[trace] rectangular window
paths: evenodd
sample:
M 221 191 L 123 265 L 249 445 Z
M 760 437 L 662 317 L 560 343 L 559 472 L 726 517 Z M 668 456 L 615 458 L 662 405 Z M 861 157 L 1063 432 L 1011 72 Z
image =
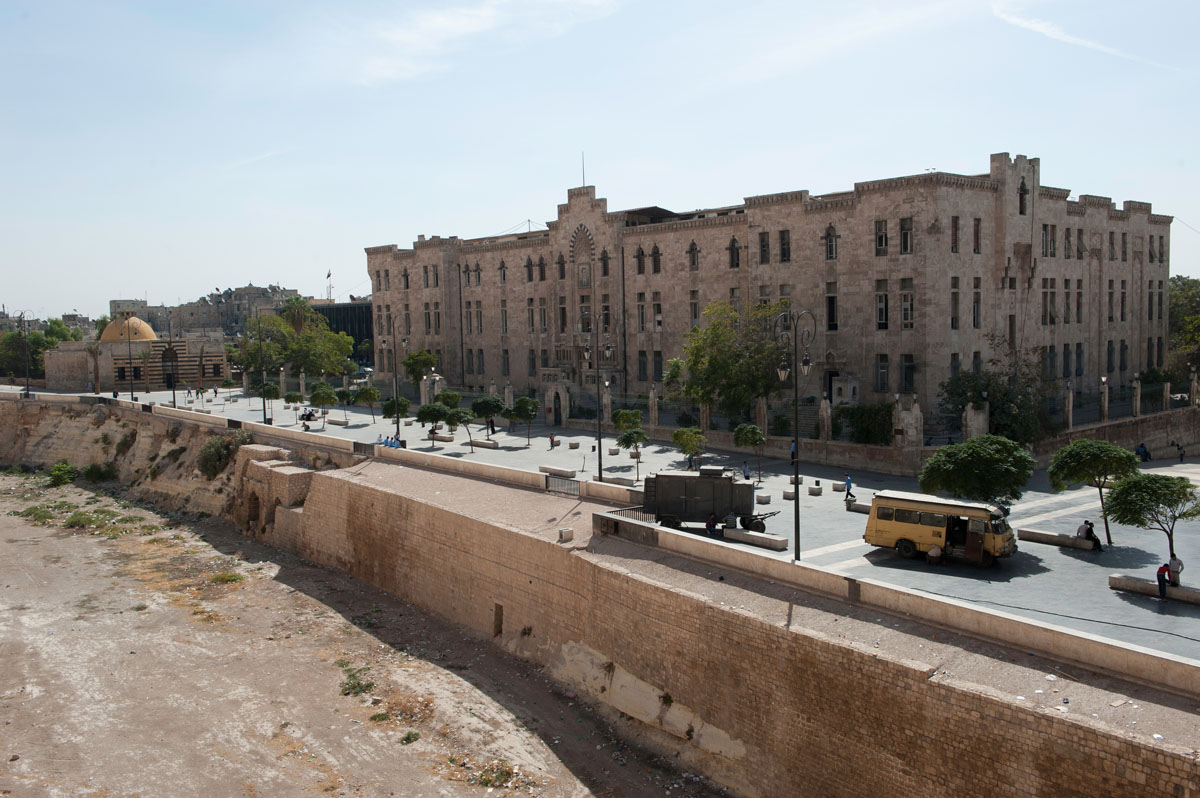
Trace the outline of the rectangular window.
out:
M 500 303 L 501 325 L 501 335 L 508 335 L 508 320 L 506 302 L 507 301 L 502 299 Z
M 1063 367 L 1062 376 L 1066 378 L 1071 376 L 1071 348 L 1069 344 L 1063 344 L 1062 349 L 1062 355 Z
M 1145 360 L 1146 367 L 1151 367 L 1154 362 L 1154 338 L 1147 338 L 1146 362 Z
M 601 331 L 606 333 L 609 332 L 611 322 L 610 309 L 610 301 L 609 294 L 603 294 L 601 297 L 600 319 Z
M 1064 232 L 1063 246 L 1064 258 L 1071 259 L 1073 250 L 1071 236 L 1071 228 L 1066 228 Z
M 1041 279 L 1041 323 L 1044 327 L 1050 323 L 1049 316 L 1049 294 L 1048 287 L 1049 281 L 1046 277 Z
M 1056 257 L 1057 227 L 1056 225 L 1050 225 L 1049 244 L 1049 257 Z
M 536 329 L 535 324 L 535 317 L 533 303 L 534 302 L 533 298 L 527 298 L 527 312 L 528 330 L 530 334 L 534 333 Z
M 375 275 L 375 290 L 378 291 L 382 290 L 381 272 L 378 270 L 376 270 Z
M 973 218 L 973 254 L 981 254 L 981 218 Z
M 528 352 L 528 363 L 527 361 L 528 376 L 533 377 L 536 375 L 537 366 L 536 351 L 533 349 L 529 349 Z
M 838 330 L 837 296 L 837 281 L 831 281 L 826 283 L 826 314 L 827 330 L 834 331 Z
M 769 232 L 765 232 L 758 233 L 759 245 L 759 263 L 764 264 L 769 263 L 770 259 L 769 243 L 770 239 Z
M 647 352 L 644 350 L 639 350 L 638 355 L 637 373 L 639 381 L 645 382 L 648 378 L 648 365 Z
M 402 286 L 404 290 L 408 290 L 410 287 L 409 274 L 406 268 L 402 274 Z
M 644 332 L 646 329 L 646 313 L 645 302 L 646 296 L 644 292 L 637 293 L 637 323 L 639 332 Z
M 384 270 L 384 291 L 390 291 L 390 270 Z
M 468 335 L 472 333 L 472 326 L 471 303 L 469 300 L 466 304 L 465 320 L 466 324 L 466 332 Z
M 1115 306 L 1114 302 L 1115 298 L 1114 287 L 1114 280 L 1108 280 L 1108 306 L 1107 319 L 1111 324 L 1115 319 L 1114 310 Z
M 899 391 L 903 393 L 912 393 L 915 389 L 915 369 L 916 369 L 914 356 L 910 354 L 903 354 L 901 357 L 900 384 Z
M 1121 283 L 1120 306 L 1120 321 L 1126 321 L 1127 299 L 1127 281 L 1122 279 Z
M 1049 237 L 1050 233 L 1048 224 L 1043 224 L 1041 234 L 1041 253 L 1042 257 L 1047 257 L 1049 250 Z
M 1057 306 L 1056 278 L 1050 278 L 1050 324 L 1053 325 L 1057 323 L 1057 313 L 1056 304 Z
M 781 230 L 779 233 L 779 255 L 780 262 L 790 262 L 790 230 Z
M 1119 354 L 1120 352 L 1120 371 L 1127 371 L 1128 349 L 1125 339 L 1121 339 L 1120 342 Z
M 427 335 L 431 333 L 432 328 L 431 321 L 430 303 L 424 303 L 424 324 L 425 332 Z
M 1148 312 L 1148 320 L 1154 320 L 1154 297 L 1153 293 L 1154 281 L 1150 280 L 1148 288 L 1148 298 L 1147 302 Z
M 501 363 L 502 367 L 502 376 L 510 376 L 510 355 L 508 349 L 502 349 L 502 359 Z
M 549 353 L 547 349 L 541 349 L 540 356 L 541 368 L 549 368 Z
M 476 358 L 477 371 L 481 375 L 485 373 L 484 358 L 484 350 L 478 348 Z
M 1081 229 L 1077 229 L 1076 246 L 1076 251 L 1077 259 L 1083 260 L 1084 256 L 1084 231 Z
M 1009 347 L 1015 350 L 1016 344 L 1016 318 L 1015 314 L 1008 314 L 1008 333 L 1007 340 Z
M 558 318 L 559 316 L 559 334 L 566 333 L 567 329 L 567 318 L 566 297 L 559 297 Z
M 900 231 L 901 237 L 900 254 L 912 254 L 914 250 L 914 234 L 913 221 L 912 217 L 908 217 L 900 219 Z
M 825 248 L 825 260 L 836 260 L 838 256 L 837 249 L 837 242 L 838 236 L 834 227 L 831 224 L 827 229 L 824 236 Z
M 906 330 L 910 330 L 914 328 L 915 320 L 915 295 L 913 291 L 913 282 L 912 278 L 902 278 L 900 287 L 901 289 L 901 329 Z
M 467 374 L 474 374 L 474 355 L 473 350 L 467 349 L 465 353 L 465 368 Z
M 432 267 L 433 287 L 439 287 L 439 267 L 436 263 Z
M 951 240 L 950 251 L 953 253 L 958 253 L 959 249 L 959 216 L 951 216 Z
M 1157 306 L 1157 315 L 1160 322 L 1163 318 L 1163 304 L 1164 300 L 1163 285 L 1163 281 L 1159 280 L 1158 283 Z
M 1158 255 L 1160 263 L 1165 263 L 1167 256 L 1167 252 L 1164 243 L 1164 236 L 1160 235 L 1158 238 Z
M 422 266 L 423 278 L 423 287 L 428 289 L 429 285 L 429 269 L 428 265 Z
M 1108 257 L 1109 261 L 1115 261 L 1115 233 L 1111 231 L 1109 232 L 1108 247 Z
M 980 351 L 974 351 L 972 354 L 972 372 L 977 374 L 982 373 L 983 363 Z
M 974 287 L 972 305 L 972 325 L 974 329 L 980 329 L 982 320 L 981 295 L 981 277 L 974 277 L 973 284 Z
M 689 291 L 690 307 L 690 322 L 693 327 L 698 325 L 700 316 L 699 297 L 699 290 L 693 289 Z
M 434 334 L 440 334 L 440 303 L 436 302 L 434 304 Z
M 887 284 L 887 280 L 875 280 L 876 300 L 876 318 L 877 330 L 887 330 L 889 322 Z
M 887 225 L 887 220 L 877 220 L 875 223 L 875 256 L 883 256 L 887 255 L 888 244 Z
M 404 308 L 404 319 L 405 335 L 411 335 L 411 317 L 409 305 L 405 303 Z
M 951 377 L 958 376 L 961 370 L 961 364 L 959 354 L 956 352 L 951 354 L 950 369 Z
M 1111 374 L 1115 369 L 1115 351 L 1114 342 L 1108 339 L 1106 349 L 1106 371 Z
M 548 318 L 546 304 L 546 300 L 544 297 L 539 299 L 539 321 L 540 331 L 544 333 L 548 332 Z
M 1079 324 L 1083 322 L 1082 304 L 1083 296 L 1082 287 L 1083 281 L 1080 279 L 1076 281 L 1076 299 L 1075 316 Z
M 653 372 L 652 370 L 653 381 L 657 382 L 661 382 L 663 377 L 663 355 L 661 351 L 655 350 L 653 353 Z
M 663 317 L 661 299 L 661 295 L 659 291 L 654 291 L 651 297 L 651 307 L 653 315 L 654 331 L 661 332 L 663 325 Z
M 475 301 L 476 325 L 476 330 L 478 334 L 483 334 L 482 309 L 482 301 Z
M 1084 363 L 1083 344 L 1078 342 L 1075 346 L 1075 376 L 1082 376 L 1084 373 Z
M 1121 237 L 1121 262 L 1127 262 L 1127 233 L 1122 232 Z
M 875 391 L 886 393 L 889 391 L 890 383 L 888 369 L 888 356 L 885 354 L 877 354 L 875 358 Z

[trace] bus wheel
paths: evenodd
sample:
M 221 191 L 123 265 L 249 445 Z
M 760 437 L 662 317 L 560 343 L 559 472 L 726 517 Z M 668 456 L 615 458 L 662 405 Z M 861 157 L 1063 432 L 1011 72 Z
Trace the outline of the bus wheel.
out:
M 906 559 L 912 559 L 916 554 L 917 550 L 915 545 L 912 541 L 906 540 L 900 540 L 896 545 L 896 549 L 899 555 Z

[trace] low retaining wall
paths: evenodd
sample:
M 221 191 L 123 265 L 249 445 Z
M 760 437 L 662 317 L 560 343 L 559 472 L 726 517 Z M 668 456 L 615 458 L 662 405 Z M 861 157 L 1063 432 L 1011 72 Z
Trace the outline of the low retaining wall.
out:
M 606 513 L 594 515 L 593 528 L 597 534 L 613 534 L 633 541 L 829 595 L 845 600 L 905 614 L 971 635 L 1038 652 L 1049 657 L 1152 684 L 1187 696 L 1200 695 L 1200 661 L 1166 654 L 1053 625 L 1037 623 L 996 610 L 985 609 L 966 603 L 865 579 L 855 579 L 799 563 L 768 557 L 717 541 Z

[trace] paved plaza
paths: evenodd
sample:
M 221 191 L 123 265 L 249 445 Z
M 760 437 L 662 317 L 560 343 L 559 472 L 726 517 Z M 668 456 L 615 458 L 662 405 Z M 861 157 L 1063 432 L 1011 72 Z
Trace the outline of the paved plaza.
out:
M 988 569 L 955 562 L 933 567 L 920 560 L 903 560 L 891 551 L 874 548 L 862 542 L 865 515 L 845 512 L 842 493 L 831 491 L 832 484 L 842 482 L 844 470 L 801 462 L 800 469 L 806 487 L 818 480 L 825 489 L 820 497 L 799 490 L 801 560 L 808 564 L 859 579 L 868 579 L 961 600 L 1035 620 L 1200 660 L 1200 606 L 1109 590 L 1107 580 L 1110 573 L 1125 573 L 1154 580 L 1154 570 L 1167 559 L 1167 539 L 1162 532 L 1112 525 L 1113 544 L 1102 553 L 1023 542 L 1018 553 Z M 523 424 L 512 433 L 497 419 L 499 449 L 469 448 L 466 431 L 459 428 L 455 442 L 431 445 L 419 423 L 399 428 L 408 448 L 528 470 L 546 466 L 577 470 L 579 479 L 593 478 L 597 462 L 595 433 L 534 424 L 528 445 Z M 1104 540 L 1097 491 L 1087 487 L 1053 494 L 1044 471 L 1037 473 L 1009 519 L 1013 527 L 1072 534 L 1083 519 L 1091 519 Z M 758 509 L 782 512 L 767 520 L 767 532 L 788 538 L 788 551 L 778 553 L 757 549 L 765 557 L 792 558 L 793 504 L 781 498 L 792 469 L 786 461 L 763 459 L 760 492 L 771 496 L 770 504 Z M 640 468 L 624 453 L 609 455 L 615 436 L 604 435 L 603 461 L 605 478 L 631 478 L 687 466 L 677 447 L 654 441 L 644 449 Z M 395 422 L 372 416 L 366 408 L 330 408 L 328 417 L 348 420 L 347 426 L 312 424 L 314 433 L 371 442 L 395 432 Z M 244 397 L 239 390 L 220 391 L 216 401 L 205 404 L 215 414 L 257 423 L 263 420 L 262 400 Z M 857 501 L 868 504 L 875 491 L 886 489 L 917 490 L 916 479 L 865 472 L 851 472 Z M 1189 568 L 1200 574 L 1200 522 L 1181 522 L 1175 531 L 1176 551 Z M 1200 485 L 1200 460 L 1159 459 L 1143 466 L 1148 471 L 1185 476 Z M 756 480 L 759 468 L 752 452 L 712 452 L 704 456 L 704 464 L 738 469 L 747 464 Z M 272 408 L 275 426 L 298 431 L 297 414 L 275 401 Z M 170 404 L 171 392 L 136 392 L 139 400 Z M 563 443 L 550 449 L 550 432 Z M 477 439 L 485 436 L 474 424 L 470 433 Z M 177 394 L 180 407 L 188 407 L 181 392 Z M 1184 570 L 1185 585 L 1193 571 Z

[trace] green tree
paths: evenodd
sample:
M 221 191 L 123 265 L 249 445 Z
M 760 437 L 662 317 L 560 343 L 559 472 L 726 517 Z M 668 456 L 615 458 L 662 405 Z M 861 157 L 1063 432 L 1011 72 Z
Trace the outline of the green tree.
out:
M 437 357 L 427 349 L 420 349 L 408 353 L 403 360 L 403 364 L 405 371 L 413 385 L 414 391 L 419 393 L 421 380 L 428 373 L 432 372 L 437 365 Z
M 302 333 L 289 339 L 289 345 L 285 353 L 286 360 L 290 364 L 293 377 L 302 371 L 308 374 L 317 374 L 321 372 L 340 375 L 344 373 L 343 367 L 353 349 L 353 339 L 344 333 L 334 333 L 326 329 L 318 329 L 306 328 Z
M 450 390 L 446 390 L 439 393 L 434 397 L 434 401 L 444 405 L 448 408 L 452 409 L 457 408 L 460 404 L 462 399 L 461 394 Z
M 632 409 L 620 409 L 612 411 L 612 419 L 614 426 L 620 431 L 642 428 L 642 414 L 640 410 Z
M 1035 463 L 1031 455 L 1019 444 L 1005 437 L 994 435 L 982 435 L 960 443 L 940 447 L 924 464 L 919 475 L 919 485 L 922 492 L 931 493 L 947 492 L 954 497 L 968 500 L 1009 505 L 1020 498 L 1023 489 L 1033 473 Z
M 272 382 L 264 383 L 260 388 L 260 394 L 264 400 L 270 403 L 279 398 L 280 394 L 278 385 Z M 269 404 L 269 416 L 273 418 L 273 404 Z
M 1138 473 L 1117 481 L 1109 492 L 1105 514 L 1118 523 L 1145 529 L 1158 529 L 1167 536 L 1170 557 L 1175 557 L 1174 540 L 1175 526 L 1179 520 L 1190 520 L 1200 517 L 1200 494 L 1187 478 L 1156 474 Z
M 490 439 L 491 420 L 501 413 L 504 407 L 503 402 L 500 398 L 493 396 L 483 396 L 472 401 L 471 409 L 475 417 L 484 419 L 487 438 Z
M 756 455 L 756 464 L 758 475 L 758 480 L 761 484 L 761 454 L 766 441 L 764 433 L 756 424 L 742 424 L 734 429 L 734 444 L 739 447 L 752 448 Z
M 298 296 L 294 296 L 286 299 L 277 314 L 282 320 L 290 326 L 297 335 L 301 334 L 305 329 L 319 329 L 323 327 L 327 329 L 327 322 L 324 316 L 316 311 L 310 306 L 305 298 Z
M 112 321 L 111 317 L 106 314 L 100 316 L 93 321 L 96 333 L 101 333 L 105 328 Z
M 1056 491 L 1061 491 L 1069 485 L 1080 484 L 1096 488 L 1099 495 L 1108 546 L 1113 544 L 1105 508 L 1105 497 L 1104 490 L 1117 481 L 1138 472 L 1139 462 L 1137 455 L 1107 441 L 1087 439 L 1079 439 L 1057 450 L 1052 457 L 1048 473 L 1052 488 Z
M 310 392 L 309 401 L 310 405 L 320 408 L 323 412 L 327 408 L 337 403 L 338 398 L 332 387 L 327 383 L 323 381 L 318 381 L 312 388 Z M 322 414 L 322 429 L 326 428 L 326 416 L 324 412 Z
M 373 352 L 373 341 L 369 338 L 364 338 L 356 343 L 355 350 L 355 356 L 361 363 L 370 363 Z
M 443 404 L 436 402 L 432 402 L 419 407 L 416 414 L 416 420 L 423 425 L 429 424 L 429 437 L 432 449 L 434 442 L 433 437 L 435 433 L 437 424 L 441 423 L 447 420 L 447 416 L 450 412 L 450 408 Z
M 372 423 L 374 423 L 374 405 L 380 401 L 381 395 L 378 389 L 373 386 L 369 385 L 355 391 L 353 397 L 354 404 L 366 404 L 369 408 L 371 415 Z
M 697 467 L 706 448 L 707 440 L 702 430 L 698 427 L 682 427 L 675 430 L 672 435 L 672 442 L 678 446 L 686 457 L 697 457 Z
M 729 302 L 718 301 L 709 304 L 704 311 L 704 324 L 686 333 L 683 357 L 671 359 L 664 377 L 664 383 L 669 397 L 676 401 L 714 405 L 726 416 L 736 418 L 753 405 L 754 401 L 783 387 L 777 372 L 780 363 L 788 359 L 788 353 L 775 337 L 774 322 L 787 307 L 786 301 L 740 310 Z
M 385 400 L 382 405 L 382 415 L 386 418 L 395 418 L 398 413 L 401 418 L 407 416 L 412 403 L 406 397 L 400 396 Z
M 303 401 L 303 395 L 297 391 L 290 391 L 285 394 L 284 399 L 286 404 L 292 405 L 296 417 L 294 422 L 298 424 L 299 403 L 300 405 Z
M 473 440 L 470 429 L 470 423 L 475 417 L 474 413 L 468 408 L 457 407 L 447 408 L 446 423 L 452 435 L 456 433 L 457 428 L 461 426 L 465 428 L 468 434 L 470 449 L 473 453 Z
M 527 447 L 531 443 L 531 424 L 538 416 L 540 405 L 538 401 L 529 397 L 518 397 L 512 406 L 506 407 L 501 411 L 501 416 L 514 423 L 525 422 L 527 429 Z
M 353 401 L 353 396 L 350 390 L 343 388 L 335 389 L 335 394 L 344 411 L 344 419 L 348 421 L 348 411 L 347 406 Z
M 649 442 L 649 438 L 640 427 L 624 429 L 617 437 L 615 442 L 619 448 L 633 451 L 635 455 L 635 481 L 640 479 L 640 446 Z
M 82 340 L 82 334 L 81 330 L 69 328 L 61 318 L 48 319 L 44 334 L 49 348 L 54 348 L 62 341 L 78 341 Z

